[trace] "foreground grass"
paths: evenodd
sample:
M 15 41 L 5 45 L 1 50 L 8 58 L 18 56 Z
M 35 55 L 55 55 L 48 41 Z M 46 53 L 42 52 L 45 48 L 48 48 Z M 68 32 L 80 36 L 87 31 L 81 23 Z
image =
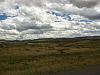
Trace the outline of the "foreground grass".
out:
M 41 74 L 43 75 L 48 73 L 61 71 L 66 70 L 78 69 L 82 69 L 89 66 L 94 65 L 100 65 L 100 39 L 80 40 L 66 40 L 68 39 L 61 41 L 52 40 L 48 41 L 47 40 L 37 41 L 27 41 L 14 43 L 4 42 L 0 44 L 0 75 L 41 75 Z

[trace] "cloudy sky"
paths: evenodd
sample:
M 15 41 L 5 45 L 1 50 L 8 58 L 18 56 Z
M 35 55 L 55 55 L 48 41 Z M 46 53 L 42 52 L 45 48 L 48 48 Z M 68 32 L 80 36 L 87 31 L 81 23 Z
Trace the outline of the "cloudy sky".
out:
M 0 0 L 0 39 L 15 40 L 35 39 L 44 38 L 69 38 L 85 36 L 99 36 L 100 34 L 100 0 Z

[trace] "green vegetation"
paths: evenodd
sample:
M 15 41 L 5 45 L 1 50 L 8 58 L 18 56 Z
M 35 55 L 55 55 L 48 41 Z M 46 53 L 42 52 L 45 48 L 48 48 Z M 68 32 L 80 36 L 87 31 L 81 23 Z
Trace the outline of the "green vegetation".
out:
M 0 43 L 0 75 L 38 75 L 45 74 L 47 75 L 48 73 L 61 71 L 65 70 L 78 69 L 82 69 L 92 65 L 100 65 L 100 39 L 63 39 L 45 39 L 40 39 L 42 40 L 21 41 L 17 42 L 15 41 L 11 42 L 5 41 Z

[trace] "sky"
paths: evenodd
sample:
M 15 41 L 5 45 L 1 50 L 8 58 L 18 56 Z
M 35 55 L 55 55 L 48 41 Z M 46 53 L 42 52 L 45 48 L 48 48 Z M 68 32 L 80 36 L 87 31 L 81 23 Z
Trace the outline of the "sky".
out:
M 72 38 L 76 37 L 93 36 L 100 36 L 100 0 L 0 0 L 0 39 L 13 40 L 22 40 L 31 39 L 48 38 Z

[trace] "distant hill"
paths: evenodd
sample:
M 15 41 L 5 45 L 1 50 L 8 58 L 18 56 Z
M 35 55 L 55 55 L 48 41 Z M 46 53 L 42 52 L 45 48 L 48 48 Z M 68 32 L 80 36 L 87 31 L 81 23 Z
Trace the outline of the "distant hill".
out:
M 69 38 L 44 38 L 31 40 L 3 40 L 5 39 L 1 40 L 0 39 L 0 43 L 7 42 L 11 43 L 24 42 L 54 42 L 58 41 L 58 42 L 62 41 L 66 41 L 70 40 L 68 41 L 75 40 L 87 40 L 96 39 L 100 39 L 100 36 L 84 36 L 86 37 L 81 37 Z

